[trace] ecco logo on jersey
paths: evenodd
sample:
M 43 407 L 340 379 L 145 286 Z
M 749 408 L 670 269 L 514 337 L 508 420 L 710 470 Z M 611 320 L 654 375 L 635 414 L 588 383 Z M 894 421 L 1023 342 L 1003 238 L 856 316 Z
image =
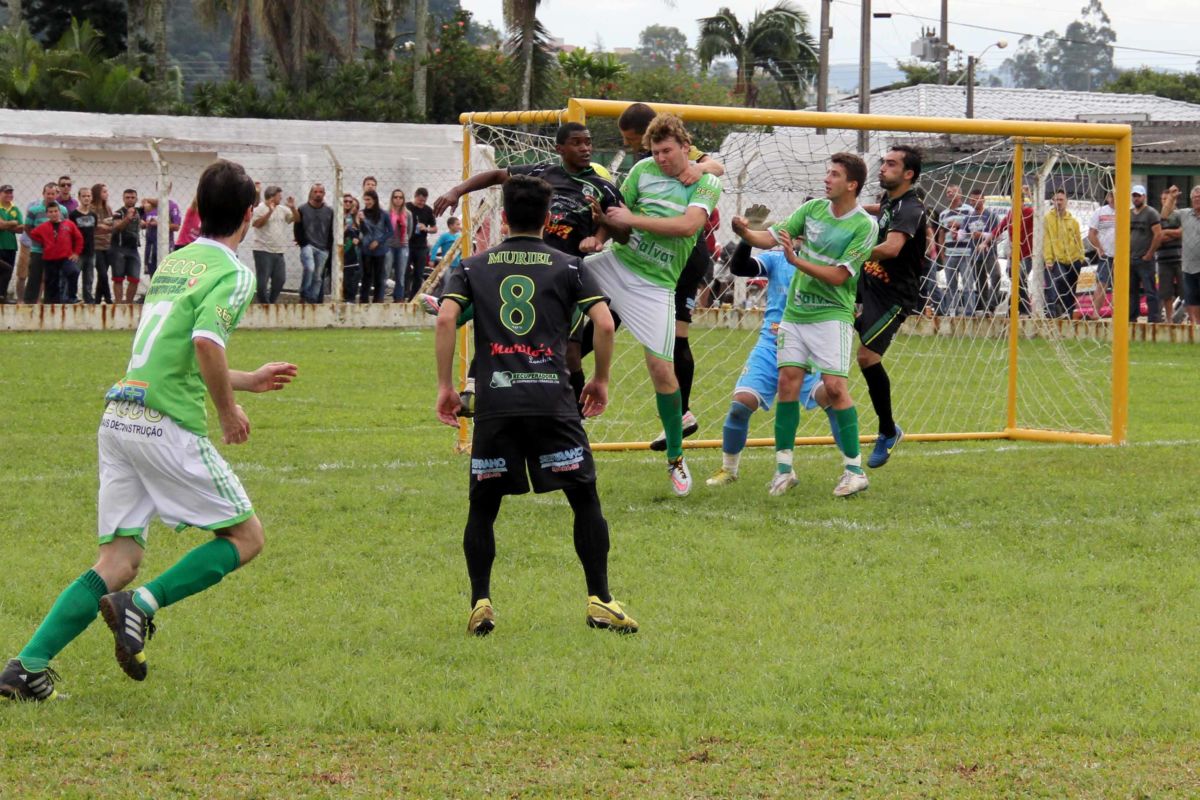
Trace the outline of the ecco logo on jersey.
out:
M 584 447 L 576 447 L 539 456 L 539 466 L 543 469 L 548 469 L 553 472 L 562 472 L 578 470 L 584 457 Z
M 187 260 L 168 258 L 156 269 L 156 274 L 185 276 L 194 278 L 204 274 L 208 268 L 208 264 L 191 260 Z

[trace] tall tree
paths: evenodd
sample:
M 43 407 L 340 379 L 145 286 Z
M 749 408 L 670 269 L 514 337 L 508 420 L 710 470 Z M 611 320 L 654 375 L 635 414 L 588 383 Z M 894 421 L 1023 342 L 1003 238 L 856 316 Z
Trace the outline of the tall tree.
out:
M 358 57 L 358 22 L 359 0 L 346 0 L 348 40 L 348 56 L 352 60 Z
M 395 26 L 397 11 L 395 0 L 368 0 L 367 6 L 369 11 L 372 36 L 373 51 L 378 59 L 382 61 L 394 60 L 395 56 L 394 50 L 396 41 Z
M 1022 36 L 1016 54 L 1004 62 L 1003 66 L 1017 86 L 1025 88 L 1051 88 L 1081 91 L 1096 90 L 1118 77 L 1113 58 L 1113 45 L 1116 40 L 1116 34 L 1100 0 L 1089 0 L 1089 4 L 1081 9 L 1080 18 L 1070 23 L 1062 34 L 1052 30 L 1040 37 Z
M 427 62 L 429 54 L 428 38 L 429 16 L 428 0 L 416 0 L 415 27 L 415 48 L 413 68 L 413 88 L 414 106 L 418 120 L 424 120 L 428 109 L 427 92 Z
M 736 69 L 735 94 L 742 95 L 746 106 L 755 107 L 758 93 L 754 82 L 756 70 L 760 70 L 777 80 L 785 104 L 794 108 L 803 105 L 804 96 L 817 70 L 817 58 L 815 44 L 809 32 L 808 15 L 788 0 L 781 0 L 773 8 L 757 12 L 748 24 L 743 25 L 729 8 L 723 7 L 713 16 L 700 19 L 700 37 L 697 53 L 701 66 L 706 68 L 717 58 L 725 56 L 734 58 Z
M 169 75 L 169 63 L 167 41 L 167 26 L 168 0 L 145 0 L 146 12 L 146 28 L 147 38 L 151 41 L 154 58 L 155 81 L 160 91 L 167 91 Z
M 639 35 L 639 45 L 636 51 L 642 62 L 651 67 L 682 63 L 690 57 L 690 49 L 687 36 L 675 26 L 651 25 L 642 30 Z

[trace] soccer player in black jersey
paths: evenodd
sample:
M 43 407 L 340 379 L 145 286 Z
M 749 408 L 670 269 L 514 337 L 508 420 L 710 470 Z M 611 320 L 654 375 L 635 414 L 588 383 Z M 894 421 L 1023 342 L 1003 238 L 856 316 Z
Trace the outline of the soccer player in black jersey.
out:
M 468 515 L 463 544 L 472 588 L 468 632 L 486 636 L 496 625 L 490 597 L 490 575 L 495 553 L 494 523 L 504 495 L 527 493 L 531 484 L 537 493 L 563 489 L 574 513 L 574 544 L 584 569 L 588 592 L 587 625 L 631 633 L 639 626 L 610 595 L 607 583 L 608 525 L 601 512 L 591 451 L 567 376 L 565 351 L 575 308 L 587 314 L 596 332 L 595 374 L 580 393 L 585 417 L 604 412 L 615 328 L 603 294 L 580 268 L 580 259 L 546 245 L 542 231 L 549 222 L 553 187 L 540 178 L 513 174 L 503 185 L 504 217 L 511 234 L 502 244 L 466 259 L 451 276 L 439 310 L 436 329 L 438 380 L 438 419 L 456 427 L 461 401 L 451 382 L 458 312 L 473 303 L 477 385 Z
M 885 465 L 904 434 L 893 418 L 889 377 L 881 360 L 907 316 L 921 311 L 920 287 L 927 245 L 926 209 L 914 186 L 921 172 L 922 158 L 918 150 L 908 145 L 896 145 L 889 149 L 880 163 L 879 182 L 885 192 L 878 204 L 879 242 L 864 265 L 858 286 L 858 300 L 863 309 L 854 323 L 860 339 L 857 362 L 866 381 L 871 400 L 879 421 L 879 432 L 866 466 L 877 468 Z
M 556 133 L 556 149 L 561 161 L 489 170 L 474 175 L 437 198 L 433 206 L 435 216 L 440 216 L 448 209 L 453 211 L 464 194 L 505 183 L 513 175 L 529 175 L 541 178 L 551 185 L 553 192 L 550 208 L 550 219 L 543 233 L 544 242 L 569 255 L 580 256 L 601 251 L 608 234 L 593 213 L 593 208 L 599 206 L 599 220 L 608 209 L 622 204 L 619 192 L 606 173 L 602 175 L 591 161 L 593 149 L 591 134 L 585 125 L 575 122 L 568 122 L 560 126 Z M 577 336 L 569 346 L 568 356 L 571 384 L 578 403 L 585 380 Z

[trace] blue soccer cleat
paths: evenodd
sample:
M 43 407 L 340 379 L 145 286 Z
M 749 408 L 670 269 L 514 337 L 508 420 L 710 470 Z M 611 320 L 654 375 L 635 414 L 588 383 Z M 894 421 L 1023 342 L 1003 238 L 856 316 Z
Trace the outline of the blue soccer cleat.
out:
M 867 466 L 871 468 L 878 468 L 884 466 L 888 461 L 893 450 L 903 437 L 903 432 L 898 425 L 895 428 L 895 434 L 891 437 L 886 437 L 879 435 L 876 440 L 873 450 L 867 462 Z

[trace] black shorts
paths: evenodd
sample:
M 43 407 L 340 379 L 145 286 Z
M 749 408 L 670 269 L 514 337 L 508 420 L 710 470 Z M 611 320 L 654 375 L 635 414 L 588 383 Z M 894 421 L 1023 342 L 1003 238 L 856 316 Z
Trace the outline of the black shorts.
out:
M 692 322 L 692 311 L 696 304 L 696 295 L 701 285 L 704 281 L 705 275 L 711 268 L 711 258 L 705 248 L 701 246 L 693 248 L 684 267 L 677 281 L 674 294 L 675 304 L 675 320 L 687 323 Z
M 474 425 L 470 472 L 470 489 L 472 493 L 485 489 L 503 494 L 523 494 L 528 492 L 531 482 L 535 492 L 542 493 L 595 483 L 595 468 L 589 444 L 580 418 L 523 417 L 494 417 L 477 420 Z
M 908 314 L 903 306 L 895 302 L 894 298 L 884 298 L 860 282 L 859 286 L 862 309 L 854 324 L 862 345 L 878 355 L 884 355 Z

